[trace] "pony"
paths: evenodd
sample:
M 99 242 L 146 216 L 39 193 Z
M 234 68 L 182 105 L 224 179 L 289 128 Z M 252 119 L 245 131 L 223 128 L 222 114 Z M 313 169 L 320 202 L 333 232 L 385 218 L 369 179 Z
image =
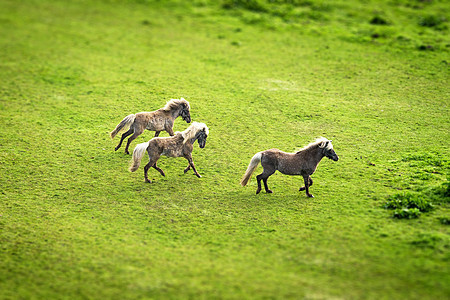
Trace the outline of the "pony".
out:
M 180 99 L 173 99 L 167 102 L 167 103 L 163 108 L 150 112 L 142 112 L 135 114 L 131 114 L 125 117 L 110 134 L 112 139 L 121 131 L 128 128 L 130 129 L 123 134 L 119 143 L 115 148 L 116 152 L 121 146 L 123 141 L 127 136 L 132 135 L 128 140 L 125 150 L 125 154 L 130 154 L 128 150 L 130 143 L 146 130 L 155 131 L 155 137 L 158 137 L 161 131 L 167 131 L 171 137 L 174 135 L 173 128 L 175 119 L 180 115 L 186 123 L 191 123 L 190 108 L 189 102 L 182 98 Z
M 260 162 L 263 168 L 263 172 L 256 177 L 258 186 L 255 194 L 259 194 L 261 190 L 261 180 L 263 181 L 266 193 L 272 193 L 267 184 L 267 179 L 277 170 L 286 175 L 299 175 L 303 176 L 305 186 L 300 188 L 299 191 L 305 190 L 308 197 L 315 197 L 309 193 L 309 188 L 313 183 L 311 176 L 315 171 L 322 158 L 326 157 L 335 161 L 339 159 L 333 148 L 332 141 L 322 137 L 295 153 L 287 153 L 276 149 L 272 149 L 259 152 L 253 156 L 241 181 L 242 186 L 246 185 Z
M 201 178 L 194 165 L 192 155 L 194 141 L 198 140 L 199 148 L 204 148 L 209 134 L 209 129 L 204 123 L 194 122 L 184 132 L 176 132 L 175 136 L 167 137 L 154 137 L 148 142 L 138 144 L 134 149 L 131 162 L 129 169 L 130 172 L 135 172 L 139 167 L 145 151 L 146 150 L 149 156 L 149 163 L 144 168 L 144 172 L 145 182 L 152 183 L 148 178 L 148 170 L 152 167 L 158 171 L 159 171 L 162 176 L 165 176 L 164 171 L 157 166 L 157 162 L 161 155 L 164 155 L 168 157 L 183 157 L 188 160 L 188 165 L 184 172 L 185 174 L 191 167 L 198 178 Z

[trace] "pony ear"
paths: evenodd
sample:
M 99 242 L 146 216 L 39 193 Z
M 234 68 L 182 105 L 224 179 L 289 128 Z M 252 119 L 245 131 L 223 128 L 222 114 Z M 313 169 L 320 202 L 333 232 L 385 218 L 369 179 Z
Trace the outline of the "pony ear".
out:
M 319 146 L 319 148 L 325 148 L 328 142 L 329 141 L 323 141 Z

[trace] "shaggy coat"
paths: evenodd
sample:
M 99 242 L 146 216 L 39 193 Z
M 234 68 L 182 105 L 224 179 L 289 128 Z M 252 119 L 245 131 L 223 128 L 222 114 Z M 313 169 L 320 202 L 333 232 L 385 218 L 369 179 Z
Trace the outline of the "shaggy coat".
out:
M 260 162 L 263 168 L 263 172 L 257 176 L 257 180 L 258 186 L 256 194 L 260 193 L 261 189 L 261 179 L 264 183 L 265 189 L 267 193 L 272 193 L 267 184 L 267 179 L 277 170 L 286 175 L 300 175 L 303 177 L 305 186 L 300 188 L 300 191 L 305 190 L 308 197 L 313 197 L 313 195 L 309 193 L 309 188 L 313 183 L 313 182 L 310 176 L 314 173 L 319 163 L 323 157 L 327 157 L 337 162 L 338 157 L 333 148 L 333 146 L 330 141 L 324 138 L 318 138 L 315 142 L 310 144 L 296 153 L 287 153 L 276 149 L 272 149 L 256 153 L 252 158 L 248 167 L 241 181 L 242 186 L 246 185 Z
M 171 137 L 174 135 L 173 128 L 175 119 L 180 115 L 187 123 L 191 123 L 190 110 L 190 105 L 185 99 L 181 98 L 182 99 L 171 99 L 163 108 L 150 112 L 142 112 L 126 116 L 116 127 L 110 134 L 111 138 L 114 138 L 120 131 L 125 130 L 129 127 L 129 130 L 123 134 L 119 143 L 115 148 L 116 152 L 121 146 L 123 141 L 127 136 L 132 135 L 128 140 L 125 150 L 125 153 L 129 154 L 128 150 L 130 143 L 146 130 L 155 131 L 155 137 L 158 137 L 161 131 L 167 131 Z
M 144 172 L 145 182 L 152 183 L 148 178 L 148 170 L 152 167 L 158 171 L 163 177 L 166 174 L 157 166 L 157 162 L 161 155 L 164 155 L 168 157 L 183 157 L 187 159 L 189 164 L 188 166 L 184 171 L 185 174 L 192 166 L 192 168 L 196 176 L 200 178 L 201 176 L 197 171 L 194 165 L 192 155 L 194 141 L 198 140 L 200 148 L 204 148 L 206 143 L 206 139 L 209 133 L 208 127 L 202 123 L 194 122 L 186 131 L 178 132 L 173 136 L 169 137 L 156 137 L 145 143 L 138 144 L 134 149 L 131 164 L 129 169 L 130 173 L 136 171 L 139 167 L 145 151 L 147 151 L 149 158 L 149 163 L 144 168 Z

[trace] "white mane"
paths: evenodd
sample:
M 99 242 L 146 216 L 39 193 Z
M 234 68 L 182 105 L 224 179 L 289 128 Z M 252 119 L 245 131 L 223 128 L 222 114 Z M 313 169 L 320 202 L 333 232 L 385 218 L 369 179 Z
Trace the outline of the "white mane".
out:
M 172 99 L 166 103 L 166 104 L 163 108 L 164 111 L 170 111 L 170 110 L 178 108 L 181 104 L 185 104 L 187 107 L 189 111 L 190 109 L 190 105 L 188 101 L 183 98 L 179 99 Z
M 302 151 L 317 145 L 320 147 L 318 148 L 323 148 L 326 146 L 327 151 L 328 150 L 333 149 L 333 146 L 330 139 L 329 141 L 328 139 L 323 137 L 319 137 L 313 142 L 309 144 L 301 149 L 296 152 L 298 152 Z M 327 143 L 328 142 L 330 143 Z
M 195 137 L 196 134 L 200 131 L 204 129 L 207 136 L 208 134 L 209 136 L 209 130 L 205 123 L 193 122 L 191 126 L 188 127 L 185 131 L 181 132 L 182 135 L 184 139 L 183 143 L 185 143 L 189 140 Z

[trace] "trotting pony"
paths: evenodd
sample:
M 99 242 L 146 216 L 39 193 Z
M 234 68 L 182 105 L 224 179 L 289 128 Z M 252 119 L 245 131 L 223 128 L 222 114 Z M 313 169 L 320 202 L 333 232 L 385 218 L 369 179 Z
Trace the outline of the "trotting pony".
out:
M 161 155 L 164 155 L 168 157 L 183 157 L 187 159 L 189 163 L 188 167 L 184 171 L 185 174 L 192 166 L 192 168 L 196 176 L 200 178 L 201 176 L 197 171 L 194 165 L 192 157 L 193 145 L 197 139 L 200 147 L 204 149 L 209 131 L 208 127 L 203 123 L 193 122 L 189 128 L 182 132 L 177 132 L 174 136 L 168 137 L 155 137 L 148 142 L 142 143 L 137 145 L 134 150 L 129 171 L 134 172 L 139 168 L 145 149 L 148 153 L 149 157 L 149 163 L 144 168 L 144 172 L 145 182 L 152 183 L 148 178 L 148 171 L 151 166 L 158 171 L 163 177 L 166 174 L 157 166 L 157 162 Z
M 287 153 L 276 149 L 272 149 L 256 153 L 252 158 L 248 167 L 241 181 L 241 185 L 245 187 L 260 161 L 264 171 L 256 177 L 258 185 L 256 192 L 257 195 L 261 190 L 261 179 L 264 183 L 265 191 L 268 193 L 272 193 L 267 184 L 267 179 L 277 170 L 286 175 L 299 175 L 303 176 L 305 186 L 300 188 L 299 191 L 306 190 L 306 195 L 309 197 L 315 197 L 309 193 L 309 188 L 313 183 L 313 182 L 310 176 L 313 174 L 322 158 L 327 157 L 335 161 L 339 159 L 333 148 L 331 141 L 325 138 L 319 138 L 314 142 L 295 153 Z
M 155 137 L 158 137 L 161 131 L 165 130 L 172 136 L 174 135 L 173 128 L 175 119 L 180 115 L 187 123 L 191 123 L 190 110 L 190 105 L 185 99 L 181 98 L 182 99 L 171 99 L 163 108 L 150 112 L 142 112 L 135 114 L 131 114 L 125 117 L 110 134 L 111 138 L 113 138 L 122 130 L 124 130 L 129 127 L 129 130 L 123 134 L 119 143 L 115 148 L 115 152 L 120 148 L 124 139 L 129 135 L 134 134 L 128 139 L 125 151 L 126 154 L 130 154 L 128 150 L 130 143 L 146 130 L 155 131 Z

